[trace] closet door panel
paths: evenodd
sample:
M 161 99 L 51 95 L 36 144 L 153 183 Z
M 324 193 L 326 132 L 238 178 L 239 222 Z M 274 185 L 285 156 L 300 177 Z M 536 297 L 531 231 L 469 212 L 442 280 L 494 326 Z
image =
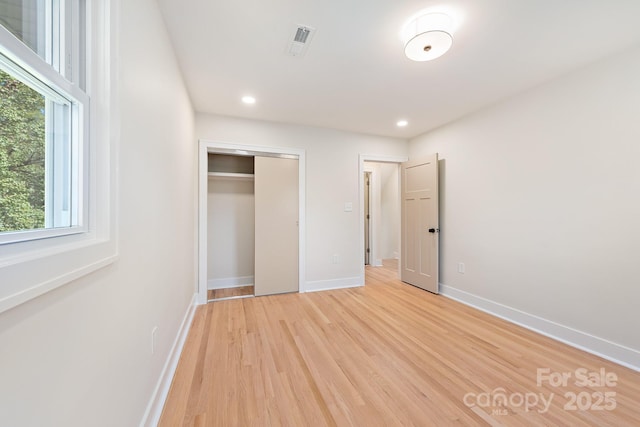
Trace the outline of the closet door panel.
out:
M 299 291 L 298 275 L 298 160 L 255 156 L 255 296 L 266 295 Z

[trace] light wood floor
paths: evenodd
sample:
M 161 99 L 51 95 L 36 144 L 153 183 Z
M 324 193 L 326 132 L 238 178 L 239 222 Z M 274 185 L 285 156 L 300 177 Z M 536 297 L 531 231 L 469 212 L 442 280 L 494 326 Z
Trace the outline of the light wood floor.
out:
M 398 281 L 394 270 L 388 267 L 366 268 L 367 282 L 366 287 L 304 294 L 290 294 L 215 302 L 198 308 L 164 410 L 160 426 L 412 426 L 640 426 L 640 374 L 562 344 L 440 296 L 436 296 Z M 616 384 L 602 387 L 574 385 L 578 369 L 618 376 Z M 566 386 L 552 386 L 545 380 L 538 386 L 536 377 L 539 367 L 552 375 L 571 374 Z M 547 412 L 540 400 L 534 408 L 533 394 L 552 402 Z M 509 399 L 503 407 L 494 399 L 502 394 Z M 527 412 L 522 399 L 528 399 L 532 405 Z M 573 393 L 577 397 L 576 410 L 571 406 Z
M 249 285 L 251 286 L 246 286 L 230 288 L 218 289 L 212 289 L 208 290 L 208 300 L 213 300 L 217 299 L 234 297 L 245 296 L 250 296 L 254 295 L 254 285 Z

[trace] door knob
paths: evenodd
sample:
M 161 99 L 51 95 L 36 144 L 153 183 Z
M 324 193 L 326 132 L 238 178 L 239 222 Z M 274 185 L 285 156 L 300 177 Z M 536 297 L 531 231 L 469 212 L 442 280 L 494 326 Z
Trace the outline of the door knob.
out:
M 430 233 L 434 233 L 439 232 L 439 229 L 431 228 L 429 228 L 428 231 Z

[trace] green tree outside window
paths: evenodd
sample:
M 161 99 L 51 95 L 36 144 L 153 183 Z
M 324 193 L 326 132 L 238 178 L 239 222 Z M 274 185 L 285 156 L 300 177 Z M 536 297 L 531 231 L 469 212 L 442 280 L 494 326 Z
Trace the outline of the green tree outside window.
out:
M 0 232 L 39 229 L 45 228 L 45 97 L 0 69 Z

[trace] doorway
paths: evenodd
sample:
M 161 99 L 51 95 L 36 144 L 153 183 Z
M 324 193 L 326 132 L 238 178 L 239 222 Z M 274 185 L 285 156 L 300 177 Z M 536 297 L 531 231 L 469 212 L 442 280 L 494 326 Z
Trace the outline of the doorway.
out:
M 254 296 L 255 208 L 254 171 L 255 157 L 215 153 L 208 153 L 207 208 L 207 301 L 250 297 Z
M 391 267 L 398 272 L 400 253 L 400 176 L 399 172 L 400 164 L 408 159 L 402 158 L 360 155 L 360 162 L 361 223 L 362 265 L 363 284 L 365 268 Z
M 292 278 L 295 288 L 290 286 L 285 289 L 259 291 L 258 287 L 263 288 L 259 281 L 258 275 L 262 278 L 267 277 L 267 284 L 274 281 L 263 268 L 255 274 L 255 291 L 247 292 L 248 296 L 284 292 L 305 290 L 305 213 L 305 151 L 297 149 L 243 145 L 201 140 L 199 144 L 199 209 L 198 232 L 199 236 L 198 255 L 198 304 L 204 304 L 208 301 L 209 293 L 209 224 L 208 184 L 209 178 L 209 154 L 218 154 L 230 156 L 268 159 L 259 163 L 268 165 L 257 168 L 261 170 L 273 170 L 272 159 L 295 161 L 291 163 L 292 167 L 284 168 L 289 171 L 287 177 L 281 177 L 278 172 L 268 172 L 263 174 L 263 179 L 256 175 L 252 183 L 260 181 L 259 192 L 264 192 L 265 183 L 273 179 L 284 179 L 296 184 L 294 191 L 296 199 L 289 198 L 286 203 L 270 204 L 275 208 L 294 205 L 297 217 L 293 222 L 296 231 L 286 231 L 287 235 L 293 236 L 295 250 L 288 259 L 289 272 L 287 277 Z M 282 254 L 281 250 L 274 251 L 259 245 L 259 237 L 253 254 L 257 257 L 255 266 L 273 265 L 265 258 L 272 254 Z M 266 208 L 257 207 L 256 217 L 269 216 Z M 249 180 L 245 173 L 239 173 L 240 176 L 226 177 L 232 179 Z M 254 203 L 259 203 L 261 196 L 257 195 Z M 274 195 L 262 196 L 262 199 L 269 199 Z M 280 170 L 282 165 L 278 164 L 275 169 Z M 262 241 L 273 240 L 268 237 Z M 238 295 L 234 297 L 242 297 L 245 295 Z M 255 227 L 259 227 L 258 220 Z

